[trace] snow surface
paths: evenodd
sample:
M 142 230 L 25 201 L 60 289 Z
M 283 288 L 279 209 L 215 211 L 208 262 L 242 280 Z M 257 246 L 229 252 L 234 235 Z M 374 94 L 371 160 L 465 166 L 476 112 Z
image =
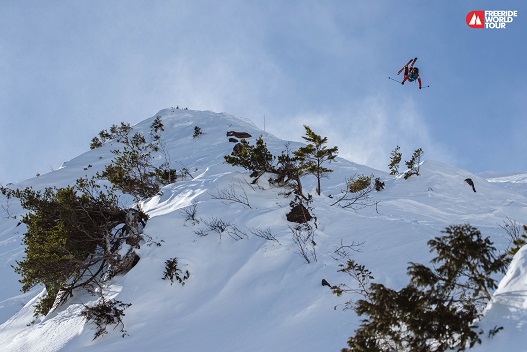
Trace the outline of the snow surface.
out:
M 80 294 L 42 319 L 34 320 L 32 306 L 43 289 L 38 287 L 23 295 L 12 266 L 23 257 L 22 236 L 26 228 L 17 225 L 24 211 L 16 201 L 0 198 L 0 280 L 0 351 L 203 351 L 231 352 L 254 351 L 340 351 L 361 320 L 351 310 L 342 310 L 349 297 L 337 297 L 320 284 L 323 277 L 333 285 L 353 282 L 337 271 L 342 260 L 335 251 L 342 245 L 357 245 L 350 255 L 373 272 L 376 281 L 397 289 L 407 284 L 406 268 L 409 261 L 427 264 L 431 256 L 425 243 L 449 225 L 469 223 L 491 238 L 497 248 L 504 251 L 508 244 L 508 237 L 500 225 L 509 219 L 527 223 L 527 187 L 524 174 L 490 180 L 446 164 L 426 160 L 421 166 L 421 175 L 407 180 L 340 158 L 328 166 L 335 171 L 322 180 L 322 196 L 315 195 L 316 178 L 307 175 L 302 179 L 305 191 L 314 196 L 313 210 L 318 226 L 315 233 L 317 261 L 308 264 L 300 255 L 292 240 L 291 225 L 285 218 L 291 199 L 284 197 L 282 189 L 271 186 L 263 176 L 257 186 L 249 186 L 248 171 L 225 164 L 223 156 L 231 152 L 234 144 L 228 141 L 227 131 L 244 131 L 252 134 L 251 143 L 261 134 L 272 154 L 280 154 L 286 142 L 260 130 L 248 120 L 223 113 L 166 109 L 132 128 L 148 136 L 154 116 L 161 116 L 165 131 L 159 133 L 174 169 L 187 168 L 193 176 L 164 187 L 161 195 L 145 201 L 142 206 L 151 217 L 143 232 L 163 244 L 159 247 L 143 245 L 139 251 L 142 260 L 128 273 L 114 279 L 107 289 L 109 295 L 132 306 L 125 311 L 124 323 L 128 335 L 123 338 L 118 329 L 109 328 L 109 334 L 93 341 L 94 327 L 78 315 L 84 304 L 93 304 L 93 297 Z M 493 339 L 485 337 L 473 351 L 527 351 L 527 252 L 525 248 L 518 253 L 496 291 L 481 325 L 488 330 L 496 326 L 505 327 Z M 119 146 L 114 142 L 107 142 L 103 147 L 89 151 L 65 163 L 60 169 L 8 187 L 62 187 L 85 175 L 90 176 L 103 169 L 113 157 L 111 150 Z M 355 210 L 331 206 L 348 178 L 358 174 L 375 175 L 385 182 L 385 190 L 371 194 L 377 205 Z M 189 223 L 181 209 L 197 201 L 197 217 L 203 220 L 222 219 L 241 231 L 244 238 L 237 241 L 227 234 L 196 235 L 205 225 Z M 191 272 L 186 285 L 172 284 L 161 279 L 165 260 L 178 257 L 180 267 Z M 232 188 L 247 195 L 249 205 L 212 199 L 219 191 Z M 265 240 L 251 233 L 256 229 L 269 229 L 278 241 Z M 193 139 L 194 126 L 200 127 L 204 134 Z M 472 177 L 477 193 L 463 181 Z M 292 142 L 291 148 L 296 149 L 301 144 Z M 299 137 L 304 134 L 299 125 Z M 158 163 L 165 161 L 160 154 Z

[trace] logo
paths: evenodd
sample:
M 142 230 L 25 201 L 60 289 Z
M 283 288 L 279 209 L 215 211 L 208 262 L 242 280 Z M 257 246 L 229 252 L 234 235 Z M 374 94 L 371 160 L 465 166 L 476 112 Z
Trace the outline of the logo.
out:
M 466 16 L 466 22 L 469 27 L 473 28 L 496 29 L 505 29 L 508 24 L 513 22 L 518 15 L 518 10 L 476 10 L 469 12 Z
M 485 11 L 472 11 L 467 14 L 466 19 L 466 23 L 472 28 L 484 28 L 484 21 Z

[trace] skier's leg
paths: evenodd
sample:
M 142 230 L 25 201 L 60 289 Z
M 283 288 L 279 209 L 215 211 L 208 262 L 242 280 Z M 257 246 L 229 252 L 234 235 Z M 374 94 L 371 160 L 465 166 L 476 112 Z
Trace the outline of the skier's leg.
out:
M 408 67 L 411 63 L 413 59 L 409 60 L 407 64 L 402 68 L 401 68 L 397 74 L 399 75 L 403 70 L 408 68 Z

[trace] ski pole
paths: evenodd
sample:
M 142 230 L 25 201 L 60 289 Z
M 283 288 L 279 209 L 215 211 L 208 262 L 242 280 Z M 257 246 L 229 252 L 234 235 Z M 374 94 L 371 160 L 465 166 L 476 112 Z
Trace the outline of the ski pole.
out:
M 388 77 L 389 79 L 399 83 L 403 83 L 402 82 L 397 80 L 390 77 Z
M 428 84 L 427 86 L 423 86 L 422 88 L 429 88 L 430 86 Z

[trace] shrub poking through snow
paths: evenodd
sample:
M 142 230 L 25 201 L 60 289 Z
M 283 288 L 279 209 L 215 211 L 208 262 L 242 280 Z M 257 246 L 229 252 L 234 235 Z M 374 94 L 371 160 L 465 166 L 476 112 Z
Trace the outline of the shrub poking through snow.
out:
M 362 191 L 371 186 L 371 184 L 372 176 L 358 175 L 357 177 L 350 179 L 347 183 L 348 191 L 352 193 L 356 193 Z
M 96 326 L 96 331 L 94 335 L 94 339 L 108 333 L 107 328 L 108 325 L 114 325 L 118 326 L 121 325 L 121 329 L 120 331 L 123 335 L 123 337 L 126 336 L 126 332 L 122 318 L 125 316 L 124 311 L 132 304 L 126 304 L 120 301 L 114 300 L 103 301 L 92 307 L 85 306 L 85 308 L 81 313 L 82 316 L 86 317 L 88 321 L 93 321 Z
M 183 286 L 185 285 L 185 281 L 191 276 L 188 270 L 182 271 L 178 266 L 178 258 L 172 258 L 165 261 L 165 269 L 162 280 L 170 280 L 172 286 L 175 280 Z
M 203 135 L 203 133 L 200 127 L 196 126 L 194 128 L 193 138 L 197 138 L 202 135 Z
M 375 178 L 375 180 L 374 187 L 376 191 L 380 191 L 384 189 L 385 185 L 386 184 L 379 179 L 381 178 Z

